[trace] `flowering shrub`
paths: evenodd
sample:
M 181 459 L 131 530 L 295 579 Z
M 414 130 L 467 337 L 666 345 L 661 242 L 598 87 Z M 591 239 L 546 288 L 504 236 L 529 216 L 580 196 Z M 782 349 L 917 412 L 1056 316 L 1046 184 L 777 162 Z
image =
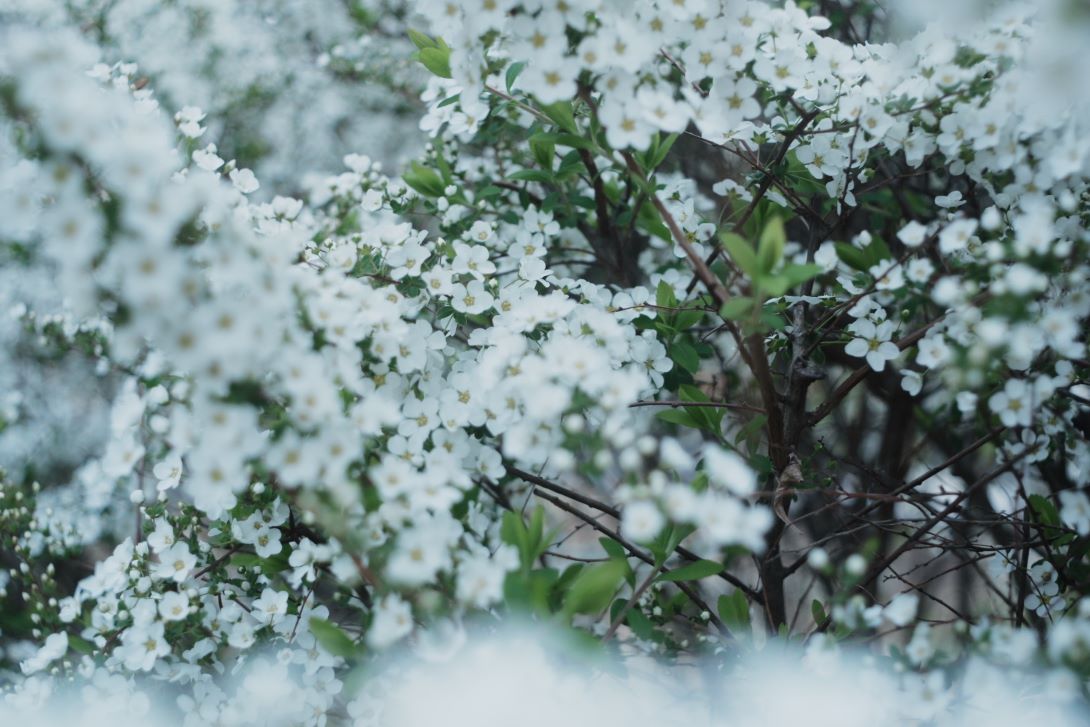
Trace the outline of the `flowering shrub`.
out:
M 431 74 L 421 93 L 426 150 L 394 176 L 363 153 L 348 153 L 338 174 L 312 173 L 297 149 L 326 148 L 339 111 L 311 109 L 323 123 L 291 122 L 283 106 L 239 103 L 237 93 L 257 83 L 217 51 L 191 80 L 181 62 L 154 54 L 159 24 L 190 18 L 192 34 L 259 57 L 288 105 L 309 98 L 270 52 L 232 46 L 235 5 L 115 3 L 90 28 L 71 3 L 38 2 L 11 11 L 0 41 L 0 241 L 9 274 L 51 280 L 64 309 L 25 302 L 14 312 L 41 349 L 88 361 L 112 395 L 99 450 L 47 481 L 24 459 L 4 474 L 0 526 L 6 605 L 0 620 L 10 710 L 33 710 L 78 677 L 85 700 L 135 714 L 166 694 L 182 724 L 382 724 L 385 650 L 408 643 L 429 659 L 456 652 L 468 624 L 533 617 L 612 650 L 679 661 L 698 654 L 724 668 L 775 639 L 802 643 L 816 666 L 846 643 L 874 644 L 875 661 L 908 697 L 898 718 L 934 719 L 971 694 L 984 659 L 1015 671 L 1026 689 L 1050 695 L 1041 712 L 1060 722 L 1090 673 L 1090 475 L 1088 355 L 1087 94 L 1064 52 L 1086 38 L 1082 16 L 1062 2 L 1005 5 L 969 28 L 930 26 L 895 43 L 860 42 L 856 23 L 889 20 L 869 3 L 812 3 L 603 1 L 454 3 L 419 0 L 412 57 Z M 250 168 L 228 120 L 266 109 L 277 146 L 267 176 Z M 17 431 L 25 401 L 1 398 L 0 422 Z M 263 679 L 295 686 L 286 699 L 259 696 Z M 235 690 L 217 676 L 249 669 Z M 132 65 L 127 52 L 165 61 Z

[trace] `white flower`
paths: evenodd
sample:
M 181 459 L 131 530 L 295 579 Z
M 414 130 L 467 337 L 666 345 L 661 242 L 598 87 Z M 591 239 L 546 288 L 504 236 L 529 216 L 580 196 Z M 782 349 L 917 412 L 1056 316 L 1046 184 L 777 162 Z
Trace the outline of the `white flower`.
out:
M 171 591 L 167 591 L 160 600 L 158 604 L 158 611 L 161 618 L 165 621 L 175 621 L 183 619 L 190 613 L 190 605 L 188 597 L 183 592 Z
M 185 580 L 196 563 L 196 559 L 184 542 L 177 542 L 159 554 L 160 562 L 153 574 L 159 578 L 173 580 L 180 583 Z
M 919 597 L 916 593 L 902 593 L 897 596 L 888 604 L 884 608 L 882 614 L 885 619 L 895 626 L 903 627 L 909 625 L 915 617 L 918 609 Z
M 125 668 L 131 671 L 148 671 L 152 669 L 159 658 L 170 653 L 170 648 L 164 638 L 164 624 L 160 622 L 152 622 L 142 626 L 135 625 L 123 632 L 121 636 L 121 646 L 116 650 L 124 663 Z
M 368 631 L 366 639 L 369 646 L 376 649 L 384 649 L 392 645 L 411 632 L 413 627 L 411 607 L 395 593 L 383 598 L 376 604 L 371 625 Z
M 156 519 L 154 531 L 148 535 L 147 542 L 154 553 L 158 554 L 175 544 L 175 534 L 173 528 L 166 519 Z
M 913 220 L 899 230 L 897 234 L 898 239 L 907 247 L 914 248 L 920 246 L 925 240 L 927 233 L 927 227 Z
M 1084 491 L 1064 490 L 1059 493 L 1061 508 L 1060 515 L 1064 524 L 1073 529 L 1083 536 L 1090 534 L 1090 499 Z
M 930 660 L 934 653 L 934 649 L 931 643 L 930 634 L 930 626 L 925 623 L 921 623 L 916 626 L 911 639 L 905 648 L 905 654 L 912 663 L 918 666 L 921 666 Z
M 898 357 L 900 353 L 898 346 L 890 341 L 894 328 L 893 323 L 889 321 L 884 321 L 877 325 L 867 319 L 861 319 L 854 322 L 848 329 L 857 336 L 845 346 L 845 353 L 852 356 L 865 358 L 869 366 L 875 371 L 883 371 L 887 362 Z
M 34 655 L 20 663 L 20 668 L 24 675 L 29 675 L 44 669 L 51 663 L 61 658 L 68 652 L 68 636 L 66 632 L 57 632 L 47 636 L 43 644 Z
M 499 547 L 494 555 L 489 555 L 487 550 L 475 553 L 462 561 L 458 566 L 456 594 L 459 601 L 477 608 L 485 608 L 502 600 L 504 582 L 507 573 L 517 567 L 519 563 L 518 553 L 512 546 L 504 545 Z
M 468 285 L 456 284 L 451 289 L 451 304 L 454 310 L 471 315 L 479 314 L 491 308 L 495 299 L 480 280 L 473 280 Z
M 929 369 L 945 364 L 950 359 L 950 350 L 941 334 L 931 334 L 920 340 L 918 344 L 918 353 L 915 361 L 922 366 Z
M 921 392 L 923 380 L 919 372 L 909 369 L 902 370 L 901 388 L 911 396 L 916 396 Z
M 712 483 L 740 497 L 746 497 L 756 492 L 757 476 L 755 472 L 742 457 L 733 452 L 713 444 L 706 444 L 703 450 L 703 459 L 705 472 Z
M 286 615 L 287 609 L 288 593 L 284 591 L 277 591 L 271 588 L 265 588 L 260 597 L 251 603 L 251 615 L 260 623 L 267 625 L 273 625 Z
M 180 481 L 183 467 L 181 458 L 177 453 L 172 453 L 154 466 L 153 473 L 157 480 L 157 489 L 161 491 L 172 489 L 178 485 Z
M 992 412 L 998 415 L 1003 424 L 1008 427 L 1021 426 L 1028 426 L 1032 423 L 1033 409 L 1032 392 L 1023 379 L 1009 379 L 1003 389 L 990 396 L 988 403 Z
M 621 532 L 628 539 L 638 543 L 648 542 L 658 535 L 666 521 L 657 505 L 649 500 L 641 500 L 625 505 L 622 514 L 622 525 Z
M 249 194 L 258 190 L 260 185 L 254 173 L 249 169 L 233 169 L 229 175 L 231 182 L 238 191 L 244 194 Z

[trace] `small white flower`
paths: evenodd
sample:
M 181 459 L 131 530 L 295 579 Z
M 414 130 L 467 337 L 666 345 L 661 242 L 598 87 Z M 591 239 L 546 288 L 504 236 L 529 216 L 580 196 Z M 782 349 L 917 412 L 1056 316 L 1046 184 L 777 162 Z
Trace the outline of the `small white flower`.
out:
M 622 534 L 628 539 L 638 543 L 648 542 L 658 535 L 665 524 L 665 519 L 657 505 L 651 501 L 641 500 L 629 504 L 624 507 L 622 514 Z
M 889 321 L 884 321 L 877 325 L 866 318 L 853 322 L 849 329 L 857 336 L 845 346 L 845 353 L 852 356 L 865 358 L 869 366 L 876 372 L 883 371 L 887 362 L 896 358 L 901 354 L 898 346 L 890 341 L 894 328 L 893 323 Z
M 230 172 L 229 176 L 236 190 L 244 194 L 249 194 L 258 190 L 260 185 L 254 173 L 249 169 L 235 169 Z

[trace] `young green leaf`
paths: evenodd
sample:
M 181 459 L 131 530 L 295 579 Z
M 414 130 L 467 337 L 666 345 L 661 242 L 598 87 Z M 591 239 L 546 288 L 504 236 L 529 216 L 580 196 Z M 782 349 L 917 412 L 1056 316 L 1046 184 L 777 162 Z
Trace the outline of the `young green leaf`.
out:
M 751 279 L 755 279 L 760 274 L 760 267 L 758 263 L 757 255 L 750 244 L 737 234 L 731 233 L 721 233 L 720 238 L 731 258 L 740 269 Z
M 357 648 L 355 644 L 339 627 L 327 620 L 315 617 L 310 617 L 309 622 L 310 630 L 319 644 L 328 652 L 333 655 L 348 659 L 357 655 Z
M 672 582 L 698 580 L 715 575 L 721 572 L 724 568 L 723 564 L 714 561 L 706 560 L 700 560 L 664 573 L 659 578 L 660 581 Z
M 583 569 L 572 583 L 564 602 L 564 611 L 569 615 L 579 613 L 596 614 L 601 612 L 609 605 L 626 572 L 626 564 L 622 561 L 612 560 L 602 564 Z
M 765 226 L 760 238 L 757 252 L 758 266 L 761 272 L 765 274 L 771 273 L 781 259 L 786 242 L 786 236 L 782 219 L 778 217 L 772 217 Z
M 749 316 L 752 312 L 755 302 L 752 298 L 746 297 L 735 297 L 725 302 L 720 310 L 720 314 L 724 319 L 731 320 L 739 320 Z
M 420 63 L 431 72 L 435 75 L 444 78 L 451 78 L 452 76 L 450 65 L 450 49 L 445 47 L 428 47 L 420 50 L 415 54 Z
M 720 596 L 717 603 L 717 610 L 721 620 L 732 632 L 741 633 L 748 631 L 750 627 L 749 604 L 744 594 L 736 589 L 732 594 Z

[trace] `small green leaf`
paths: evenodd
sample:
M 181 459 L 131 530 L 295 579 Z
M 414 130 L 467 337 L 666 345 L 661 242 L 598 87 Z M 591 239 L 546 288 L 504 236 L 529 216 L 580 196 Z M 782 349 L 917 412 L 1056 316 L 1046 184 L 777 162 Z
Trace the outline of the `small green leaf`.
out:
M 750 627 L 749 604 L 744 594 L 736 589 L 732 594 L 720 596 L 717 603 L 717 610 L 721 620 L 732 632 L 739 633 L 748 631 Z
M 523 169 L 508 175 L 507 180 L 512 181 L 529 181 L 541 183 L 549 183 L 553 181 L 552 175 L 544 171 L 532 169 Z
M 525 62 L 520 61 L 511 64 L 508 68 L 505 75 L 505 82 L 508 93 L 511 93 L 515 82 L 525 66 Z
M 569 615 L 578 613 L 597 614 L 604 610 L 610 603 L 625 574 L 627 567 L 626 562 L 612 560 L 602 564 L 585 568 L 573 581 L 564 602 L 564 611 Z
M 427 35 L 418 31 L 409 28 L 407 31 L 408 36 L 415 46 L 420 50 L 428 48 L 438 47 L 438 43 Z
M 330 654 L 348 659 L 357 655 L 357 648 L 355 644 L 339 627 L 327 620 L 311 616 L 309 620 L 309 627 L 317 642 Z
M 696 350 L 691 344 L 681 339 L 670 347 L 670 357 L 683 368 L 691 373 L 696 373 L 700 366 L 700 357 Z
M 626 620 L 629 626 L 638 638 L 646 640 L 652 638 L 654 629 L 654 625 L 637 606 L 627 611 Z
M 765 226 L 760 238 L 757 252 L 758 266 L 762 273 L 767 274 L 771 272 L 781 260 L 786 242 L 786 236 L 782 219 L 777 216 L 771 218 Z
M 673 308 L 677 307 L 677 299 L 672 286 L 665 281 L 661 281 L 656 290 L 656 305 L 665 308 Z
M 867 256 L 864 252 L 847 243 L 835 243 L 835 249 L 839 259 L 849 266 L 857 270 L 866 271 L 869 267 Z
M 427 197 L 442 197 L 445 187 L 442 179 L 437 172 L 414 161 L 410 164 L 410 169 L 401 176 L 404 182 L 414 190 Z
M 555 155 L 555 144 L 552 139 L 546 137 L 549 135 L 539 134 L 530 138 L 528 142 L 535 160 L 540 167 L 547 171 L 551 171 Z
M 751 298 L 747 297 L 735 297 L 724 303 L 720 310 L 720 314 L 724 319 L 731 320 L 739 320 L 748 316 L 752 313 L 755 301 Z
M 696 530 L 695 526 L 674 524 L 669 526 L 658 535 L 648 546 L 655 558 L 656 567 L 662 565 L 684 540 Z
M 664 573 L 657 580 L 669 582 L 698 580 L 715 575 L 721 572 L 724 568 L 723 564 L 708 560 L 700 560 Z
M 691 416 L 687 410 L 673 409 L 667 409 L 657 413 L 655 418 L 680 426 L 692 428 L 701 428 L 701 423 L 697 421 Z
M 737 234 L 731 233 L 721 233 L 720 238 L 731 258 L 742 271 L 751 279 L 755 279 L 760 274 L 760 267 L 758 263 L 757 255 L 750 244 Z
M 554 122 L 563 130 L 572 134 L 578 134 L 579 130 L 574 118 L 574 114 L 571 102 L 567 101 L 560 101 L 554 103 L 542 106 L 542 110 L 548 118 Z
M 795 287 L 823 273 L 824 269 L 820 266 L 815 264 L 791 264 L 784 267 L 781 274 L 787 278 L 789 282 L 789 288 Z
M 700 321 L 703 317 L 705 311 L 693 309 L 694 310 L 686 310 L 678 312 L 674 322 L 674 326 L 677 331 L 684 331 L 690 329 Z
M 415 55 L 418 61 L 436 76 L 448 79 L 452 77 L 450 65 L 450 49 L 443 47 L 429 47 L 418 50 Z
M 77 635 L 69 634 L 68 637 L 68 644 L 71 649 L 81 654 L 88 655 L 92 654 L 95 648 L 93 644 L 89 642 Z
M 1046 498 L 1038 494 L 1034 494 L 1029 496 L 1028 500 L 1030 505 L 1042 524 L 1059 527 L 1061 521 L 1059 514 L 1054 504 Z
M 696 386 L 688 384 L 679 386 L 678 390 L 679 400 L 687 402 L 706 402 L 710 401 L 709 397 L 703 390 Z
M 613 539 L 606 537 L 600 537 L 599 542 L 603 549 L 612 559 L 623 560 L 627 558 L 627 553 L 623 547 Z
M 654 170 L 663 162 L 679 136 L 679 133 L 672 133 L 655 148 L 654 153 L 649 161 L 648 166 L 649 170 Z
M 811 613 L 815 624 L 821 624 L 825 622 L 827 618 L 825 610 L 820 600 L 814 599 L 811 604 Z

